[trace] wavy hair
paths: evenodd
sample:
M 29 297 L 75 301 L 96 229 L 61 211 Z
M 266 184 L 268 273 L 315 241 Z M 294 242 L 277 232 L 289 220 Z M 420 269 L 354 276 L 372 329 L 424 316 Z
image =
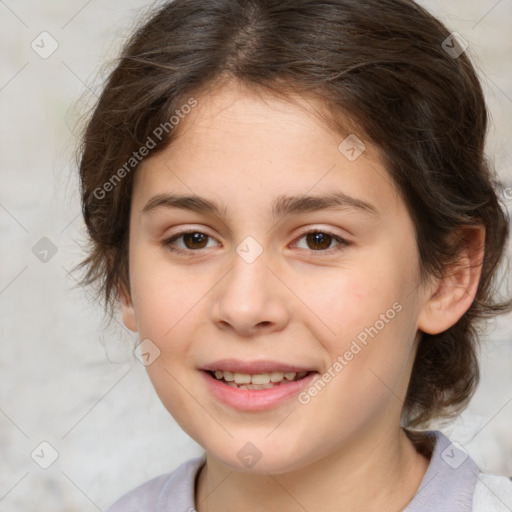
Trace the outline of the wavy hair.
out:
M 484 153 L 488 116 L 481 85 L 466 52 L 449 52 L 459 44 L 441 22 L 411 0 L 173 0 L 152 13 L 130 37 L 106 83 L 84 131 L 79 158 L 83 215 L 91 242 L 81 267 L 86 270 L 83 284 L 95 284 L 112 314 L 121 292 L 129 290 L 128 245 L 129 213 L 136 161 L 130 169 L 125 166 L 160 125 L 164 125 L 190 97 L 234 79 L 256 91 L 284 96 L 293 91 L 317 98 L 327 106 L 325 120 L 331 128 L 344 132 L 347 118 L 357 136 L 377 147 L 414 223 L 422 275 L 442 276 L 457 258 L 460 245 L 453 245 L 451 236 L 466 226 L 484 225 L 486 231 L 485 252 L 479 286 L 471 307 L 454 326 L 436 336 L 422 333 L 402 414 L 406 426 L 418 426 L 432 419 L 455 414 L 464 408 L 472 395 L 479 378 L 477 355 L 477 321 L 510 309 L 510 302 L 497 302 L 495 286 L 497 272 L 508 238 L 508 217 L 500 202 L 496 175 Z M 169 129 L 150 151 L 154 154 L 168 145 L 178 131 Z M 123 178 L 112 183 L 114 173 Z

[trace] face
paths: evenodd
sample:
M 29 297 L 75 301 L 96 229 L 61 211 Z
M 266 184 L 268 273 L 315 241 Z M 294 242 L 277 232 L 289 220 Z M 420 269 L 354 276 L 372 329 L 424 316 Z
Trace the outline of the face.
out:
M 123 320 L 128 327 L 137 331 L 152 355 L 147 371 L 160 399 L 181 427 L 215 458 L 235 470 L 279 473 L 296 469 L 357 444 L 399 426 L 402 405 L 413 362 L 418 321 L 426 294 L 420 284 L 418 255 L 412 221 L 375 149 L 368 144 L 363 152 L 344 135 L 335 134 L 310 112 L 315 100 L 292 102 L 254 95 L 239 86 L 230 85 L 201 97 L 182 125 L 180 135 L 164 151 L 142 162 L 136 173 L 131 209 L 129 259 L 131 296 L 123 302 Z

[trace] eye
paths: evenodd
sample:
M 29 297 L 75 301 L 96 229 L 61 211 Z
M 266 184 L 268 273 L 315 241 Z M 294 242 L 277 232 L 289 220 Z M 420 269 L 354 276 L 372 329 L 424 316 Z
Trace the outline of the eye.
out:
M 209 241 L 214 239 L 209 235 L 199 231 L 184 231 L 176 234 L 163 242 L 163 246 L 174 252 L 183 253 L 211 247 L 211 245 L 208 245 Z M 182 239 L 181 247 L 176 244 L 175 242 Z
M 339 236 L 329 232 L 320 230 L 311 230 L 304 234 L 298 239 L 299 241 L 305 239 L 306 247 L 300 247 L 297 241 L 295 245 L 302 249 L 309 249 L 318 252 L 332 252 L 332 245 L 335 241 L 334 251 L 339 250 L 344 247 L 350 245 L 348 241 Z
M 162 245 L 170 251 L 178 253 L 197 252 L 202 249 L 206 249 L 215 246 L 215 239 L 209 235 L 200 231 L 193 230 L 176 233 L 170 238 L 163 241 Z M 337 235 L 326 231 L 318 230 L 312 230 L 303 234 L 294 244 L 301 249 L 311 250 L 317 252 L 329 253 L 340 250 L 344 247 L 350 245 L 348 241 Z M 307 247 L 301 247 L 299 242 L 304 239 Z

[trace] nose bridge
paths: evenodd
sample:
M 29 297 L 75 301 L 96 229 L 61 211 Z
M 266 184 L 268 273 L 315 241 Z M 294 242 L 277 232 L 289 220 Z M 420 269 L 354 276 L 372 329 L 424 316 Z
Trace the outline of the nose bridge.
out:
M 264 249 L 253 237 L 247 237 L 236 248 L 231 260 L 231 270 L 218 288 L 212 312 L 214 322 L 223 327 L 229 326 L 243 334 L 247 335 L 262 329 L 282 329 L 288 320 L 288 311 L 283 295 L 283 291 L 273 273 L 267 266 L 270 262 L 270 254 L 268 249 Z
M 268 259 L 268 255 L 262 250 L 258 256 L 253 247 L 240 244 L 232 258 L 232 271 L 231 271 L 222 294 L 224 302 L 231 310 L 236 310 L 238 314 L 255 315 L 257 311 L 261 309 L 265 301 L 269 299 L 271 294 L 268 279 L 270 272 L 267 267 Z

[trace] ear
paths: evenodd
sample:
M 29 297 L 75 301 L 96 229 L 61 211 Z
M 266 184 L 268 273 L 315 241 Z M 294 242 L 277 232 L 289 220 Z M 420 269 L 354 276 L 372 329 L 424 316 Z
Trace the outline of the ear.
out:
M 448 268 L 443 278 L 436 280 L 428 298 L 421 311 L 418 321 L 418 329 L 429 334 L 438 334 L 452 327 L 464 314 L 470 307 L 476 295 L 481 275 L 485 244 L 485 226 L 468 226 L 463 228 L 459 235 L 461 239 L 459 257 L 456 263 Z
M 125 326 L 133 332 L 137 332 L 137 325 L 136 318 L 131 296 L 130 291 L 123 286 L 120 292 L 120 300 L 122 315 L 122 320 Z

